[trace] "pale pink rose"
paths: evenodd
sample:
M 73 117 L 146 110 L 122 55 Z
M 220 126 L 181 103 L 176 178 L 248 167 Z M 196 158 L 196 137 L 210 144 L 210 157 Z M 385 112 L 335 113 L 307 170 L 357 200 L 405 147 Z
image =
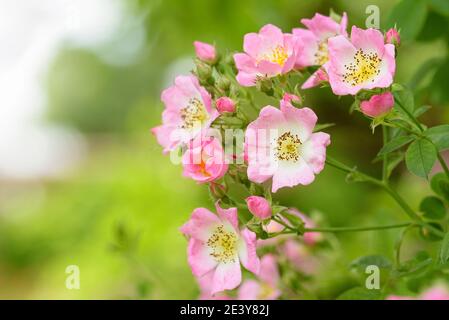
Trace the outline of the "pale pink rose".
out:
M 441 285 L 437 285 L 430 288 L 425 291 L 419 296 L 417 298 L 413 297 L 405 296 L 391 295 L 386 298 L 388 300 L 449 300 L 449 291 L 446 286 Z
M 400 35 L 398 31 L 394 28 L 391 28 L 386 32 L 385 37 L 385 41 L 390 44 L 392 44 L 396 46 L 399 46 L 401 41 Z
M 312 19 L 302 19 L 301 21 L 308 29 L 298 28 L 293 29 L 293 34 L 297 40 L 298 38 L 303 47 L 301 54 L 297 55 L 295 67 L 301 69 L 310 66 L 322 66 L 329 60 L 328 47 L 328 39 L 335 36 L 340 35 L 347 37 L 347 31 L 346 31 L 348 19 L 346 13 L 344 13 L 339 24 L 330 17 L 316 13 Z M 320 68 L 303 84 L 302 89 L 307 89 L 318 85 L 323 81 L 327 81 L 327 76 L 323 76 L 324 71 Z
M 394 98 L 391 92 L 385 92 L 385 93 L 374 95 L 368 100 L 361 102 L 360 106 L 361 112 L 370 117 L 378 117 L 386 114 L 393 108 L 394 104 Z
M 246 202 L 249 210 L 253 215 L 261 219 L 266 219 L 270 218 L 272 214 L 272 210 L 270 204 L 265 198 L 257 196 L 251 196 L 246 198 Z
M 439 285 L 433 287 L 429 289 L 420 296 L 421 301 L 422 300 L 449 300 L 449 291 L 446 287 Z
M 235 103 L 231 98 L 227 97 L 221 97 L 216 100 L 216 107 L 219 112 L 222 113 L 228 112 L 231 113 L 235 112 L 236 108 L 235 107 Z
M 209 94 L 199 83 L 196 77 L 191 76 L 180 76 L 176 77 L 174 85 L 164 90 L 161 95 L 161 99 L 165 105 L 165 109 L 162 115 L 163 124 L 150 130 L 156 137 L 159 143 L 164 149 L 165 154 L 175 149 L 180 145 L 188 142 L 198 136 L 203 130 L 208 128 L 213 121 L 217 118 L 219 114 L 216 110 L 212 108 L 212 102 Z
M 309 108 L 296 108 L 283 103 L 279 109 L 272 106 L 267 106 L 262 109 L 257 119 L 249 124 L 245 136 L 245 141 L 247 149 L 248 163 L 248 168 L 247 172 L 249 180 L 258 183 L 263 183 L 272 177 L 272 191 L 274 192 L 283 187 L 292 187 L 299 184 L 307 185 L 313 182 L 316 176 L 324 167 L 326 155 L 326 148 L 330 143 L 330 136 L 324 132 L 312 133 L 317 121 L 317 115 Z
M 196 277 L 202 277 L 211 272 L 213 273 L 210 294 L 213 295 L 218 292 L 235 289 L 241 282 L 242 276 L 240 262 L 248 270 L 256 274 L 259 272 L 260 262 L 256 252 L 256 234 L 246 229 L 240 230 L 238 224 L 237 208 L 222 209 L 217 202 L 216 207 L 218 215 L 216 215 L 207 209 L 203 208 L 198 208 L 193 211 L 191 218 L 181 229 L 181 232 L 190 238 L 188 248 L 188 261 L 193 273 Z
M 393 44 L 384 44 L 384 38 L 381 32 L 375 29 L 369 29 L 365 30 L 352 26 L 351 39 L 349 40 L 344 36 L 338 36 L 328 39 L 329 61 L 323 65 L 329 77 L 329 82 L 335 95 L 357 94 L 361 89 L 385 88 L 392 84 L 395 71 L 395 48 Z
M 320 265 L 319 259 L 315 256 L 314 256 L 309 247 L 302 243 L 294 239 L 289 239 L 282 245 L 281 250 L 285 255 L 287 259 L 297 270 L 309 275 L 316 274 Z
M 195 41 L 194 44 L 196 55 L 200 60 L 207 62 L 214 62 L 216 59 L 216 50 L 214 46 L 207 43 L 202 42 L 198 41 Z
M 278 269 L 277 262 L 275 256 L 271 254 L 268 254 L 261 258 L 260 267 L 260 271 L 258 276 L 258 280 L 247 280 L 243 282 L 238 291 L 238 300 L 273 300 L 278 298 L 281 294 L 281 292 L 278 288 L 279 281 L 280 277 Z
M 236 66 L 239 71 L 237 77 L 237 81 L 243 86 L 254 86 L 259 78 L 268 78 L 287 73 L 293 68 L 297 55 L 300 51 L 300 46 L 299 41 L 294 41 L 292 34 L 285 34 L 276 26 L 269 24 L 261 28 L 259 33 L 250 33 L 245 35 L 244 40 L 244 49 L 245 53 L 240 53 L 234 54 L 234 58 Z
M 218 138 L 201 136 L 196 139 L 189 142 L 188 147 L 182 158 L 183 170 L 183 174 L 185 177 L 189 177 L 200 183 L 204 183 L 213 181 L 219 179 L 224 176 L 228 169 L 228 165 L 225 160 L 225 156 L 223 148 Z

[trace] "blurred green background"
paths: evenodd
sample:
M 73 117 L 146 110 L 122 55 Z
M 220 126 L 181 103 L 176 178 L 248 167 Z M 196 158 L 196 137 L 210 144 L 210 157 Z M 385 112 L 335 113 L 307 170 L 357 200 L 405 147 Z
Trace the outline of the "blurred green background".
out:
M 188 72 L 192 68 L 193 40 L 215 43 L 222 51 L 241 51 L 243 34 L 256 31 L 266 23 L 276 24 L 285 31 L 300 25 L 299 19 L 312 17 L 316 11 L 328 15 L 330 8 L 339 13 L 347 11 L 350 25 L 365 26 L 367 5 L 379 6 L 381 27 L 385 29 L 397 0 L 335 1 L 300 1 L 274 0 L 270 1 L 162 0 L 139 1 L 123 0 L 123 9 L 128 12 L 121 21 L 122 28 L 99 51 L 111 53 L 124 51 L 137 23 L 141 23 L 144 31 L 143 43 L 131 61 L 124 63 L 111 63 L 95 50 L 66 43 L 59 48 L 41 81 L 47 97 L 44 123 L 61 125 L 80 132 L 86 143 L 86 155 L 75 166 L 56 176 L 25 179 L 0 178 L 0 298 L 114 299 L 119 298 L 172 299 L 197 298 L 198 290 L 186 261 L 186 241 L 178 230 L 194 208 L 201 206 L 212 207 L 206 187 L 182 177 L 180 167 L 172 165 L 148 130 L 160 123 L 163 106 L 159 99 L 160 90 L 169 85 L 176 74 Z M 449 88 L 446 78 L 448 73 L 449 9 L 446 1 L 418 1 L 422 6 L 403 19 L 405 26 L 413 18 L 412 28 L 400 48 L 396 81 L 410 84 L 416 88 L 420 102 L 434 107 L 422 119 L 429 125 L 449 123 Z M 280 191 L 275 197 L 284 204 L 297 207 L 306 213 L 319 212 L 323 223 L 333 226 L 392 223 L 406 220 L 402 212 L 383 192 L 366 185 L 346 183 L 341 173 L 328 166 L 311 186 Z M 331 94 L 329 89 L 306 91 L 306 103 L 317 112 L 321 123 L 333 122 L 338 125 L 327 130 L 333 138 L 329 153 L 376 175 L 381 167 L 372 163 L 381 143 L 379 132 L 372 133 L 362 115 L 348 113 L 351 100 L 346 97 L 339 99 Z M 354 282 L 347 266 L 356 257 L 369 254 L 383 254 L 391 258 L 398 231 L 382 231 L 338 236 L 342 250 L 330 253 L 334 262 L 323 266 L 324 271 L 316 281 L 316 295 L 322 298 L 333 298 Z M 412 205 L 416 208 L 421 197 L 429 193 L 425 181 L 410 175 L 401 166 L 393 176 L 400 193 L 411 200 Z M 68 290 L 65 286 L 65 268 L 72 264 L 81 267 L 81 290 Z M 410 255 L 422 248 L 422 244 L 411 235 L 403 256 Z

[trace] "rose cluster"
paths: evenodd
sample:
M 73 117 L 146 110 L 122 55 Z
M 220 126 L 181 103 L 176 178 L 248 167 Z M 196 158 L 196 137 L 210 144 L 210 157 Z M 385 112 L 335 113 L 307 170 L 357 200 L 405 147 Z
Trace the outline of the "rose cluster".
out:
M 276 299 L 283 295 L 278 268 L 281 260 L 304 273 L 313 273 L 317 264 L 310 252 L 322 238 L 321 234 L 313 232 L 315 222 L 294 208 L 283 207 L 271 199 L 280 188 L 311 184 L 326 164 L 326 149 L 330 142 L 330 135 L 319 131 L 318 117 L 311 108 L 303 106 L 303 90 L 318 86 L 329 86 L 335 95 L 353 95 L 358 102 L 356 109 L 375 121 L 387 116 L 394 104 L 391 88 L 395 71 L 395 46 L 400 43 L 399 34 L 393 28 L 384 35 L 380 30 L 352 27 L 349 35 L 347 31 L 348 17 L 344 14 L 335 21 L 332 17 L 316 14 L 313 18 L 300 20 L 304 27 L 294 29 L 288 34 L 272 24 L 263 26 L 258 33 L 249 33 L 244 36 L 242 53 L 220 55 L 213 45 L 195 41 L 196 67 L 192 74 L 177 76 L 173 85 L 162 92 L 161 99 L 165 106 L 162 116 L 162 125 L 151 129 L 165 152 L 179 157 L 183 167 L 183 175 L 208 186 L 215 203 L 215 213 L 205 208 L 196 208 L 181 231 L 188 239 L 188 262 L 200 286 L 202 298 Z M 254 90 L 262 92 L 273 99 L 273 105 L 258 106 L 254 99 Z M 239 199 L 230 194 L 230 188 L 239 185 L 246 195 Z M 254 276 L 243 281 L 241 265 Z M 296 85 L 304 74 L 309 76 L 301 85 Z M 233 296 L 223 291 L 237 289 Z

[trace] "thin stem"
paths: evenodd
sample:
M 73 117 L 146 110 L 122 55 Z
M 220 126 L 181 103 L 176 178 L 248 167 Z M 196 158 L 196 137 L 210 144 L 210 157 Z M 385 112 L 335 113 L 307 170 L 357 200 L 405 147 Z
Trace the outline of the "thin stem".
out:
M 449 169 L 443 158 L 437 149 L 437 154 L 438 160 L 440 163 L 447 177 L 449 178 Z
M 272 221 L 273 220 L 278 223 L 285 227 L 285 228 L 290 230 L 294 233 L 297 233 L 297 230 L 290 226 L 280 219 L 276 218 L 277 217 L 272 217 Z
M 384 189 L 401 207 L 404 211 L 412 220 L 417 221 L 422 221 L 421 217 L 416 214 L 413 210 L 403 199 L 396 191 L 389 186 L 387 185 L 383 185 Z
M 384 154 L 383 157 L 382 177 L 382 179 L 383 183 L 387 183 L 388 177 L 387 166 L 388 168 L 388 154 Z M 385 146 L 387 144 L 388 140 L 388 129 L 386 126 L 382 126 L 383 142 L 383 146 Z
M 420 123 L 419 122 L 413 115 L 413 114 L 408 111 L 402 104 L 396 96 L 395 97 L 396 102 L 399 106 L 406 114 L 418 128 L 422 133 L 424 130 Z
M 379 226 L 357 227 L 345 227 L 323 228 L 307 228 L 306 227 L 305 232 L 329 232 L 333 233 L 348 232 L 360 232 L 367 231 L 382 230 L 398 228 L 402 228 L 410 226 L 412 223 L 408 222 L 407 223 L 403 223 L 390 225 Z

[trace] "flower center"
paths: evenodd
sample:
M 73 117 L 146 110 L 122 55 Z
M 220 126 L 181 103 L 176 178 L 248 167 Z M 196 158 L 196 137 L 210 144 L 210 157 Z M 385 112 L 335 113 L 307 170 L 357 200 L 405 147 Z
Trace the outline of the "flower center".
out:
M 200 164 L 199 165 L 199 172 L 204 176 L 211 176 L 211 174 L 207 171 L 206 166 L 205 156 L 203 153 Z
M 237 235 L 233 232 L 225 230 L 223 225 L 219 225 L 221 226 L 216 227 L 213 233 L 207 241 L 207 246 L 211 249 L 210 254 L 216 261 L 220 263 L 224 263 L 235 262 L 236 253 L 237 249 Z
M 293 134 L 290 132 L 286 132 L 277 138 L 276 155 L 279 160 L 291 161 L 295 162 L 298 161 L 300 155 L 299 152 L 299 146 L 302 144 L 298 136 Z
M 324 65 L 328 60 L 328 39 L 325 39 L 318 44 L 318 49 L 314 56 L 315 56 L 315 61 L 316 65 Z
M 284 47 L 278 45 L 269 52 L 264 54 L 260 57 L 259 62 L 262 60 L 266 60 L 279 65 L 283 67 L 285 63 L 288 58 L 288 54 Z
M 379 67 L 382 60 L 377 53 L 366 53 L 361 49 L 359 49 L 354 56 L 354 61 L 349 64 L 345 64 L 346 73 L 343 76 L 343 81 L 353 86 L 359 85 L 367 81 L 374 82 L 374 77 L 380 73 L 380 69 Z
M 187 106 L 183 108 L 180 112 L 183 123 L 180 128 L 187 129 L 191 129 L 198 125 L 201 126 L 204 121 L 208 118 L 208 114 L 203 103 L 199 99 L 195 98 L 191 98 L 188 103 Z

